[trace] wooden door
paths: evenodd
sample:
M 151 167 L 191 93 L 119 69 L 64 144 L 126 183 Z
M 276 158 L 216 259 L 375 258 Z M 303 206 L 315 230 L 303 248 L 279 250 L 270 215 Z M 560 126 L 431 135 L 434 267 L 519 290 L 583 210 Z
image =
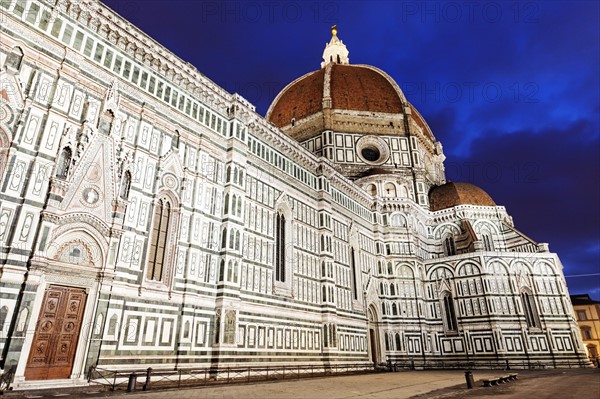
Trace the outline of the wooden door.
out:
M 46 289 L 31 348 L 25 374 L 25 380 L 31 380 L 69 378 L 72 370 L 87 295 L 83 289 L 58 286 L 51 285 Z

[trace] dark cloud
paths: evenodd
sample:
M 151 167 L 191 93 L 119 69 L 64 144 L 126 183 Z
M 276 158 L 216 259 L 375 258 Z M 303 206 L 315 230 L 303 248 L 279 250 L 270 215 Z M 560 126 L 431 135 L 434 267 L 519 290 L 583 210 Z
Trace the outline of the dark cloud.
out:
M 552 251 L 558 253 L 565 267 L 565 274 L 600 273 L 600 263 L 600 141 L 595 131 L 597 124 L 589 120 L 580 120 L 564 126 L 533 131 L 520 131 L 510 132 L 488 131 L 472 143 L 471 155 L 463 158 L 449 158 L 446 163 L 448 178 L 457 181 L 468 181 L 485 189 L 499 205 L 505 206 L 520 231 L 540 242 L 548 242 Z M 588 280 L 573 281 L 574 286 L 592 281 Z

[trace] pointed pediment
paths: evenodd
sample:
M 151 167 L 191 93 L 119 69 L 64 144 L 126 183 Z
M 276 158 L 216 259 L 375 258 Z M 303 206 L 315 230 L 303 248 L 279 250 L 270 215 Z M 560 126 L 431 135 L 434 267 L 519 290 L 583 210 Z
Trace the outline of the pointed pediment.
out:
M 377 280 L 371 276 L 369 275 L 367 282 L 365 286 L 364 290 L 366 293 L 366 303 L 370 305 L 372 304 L 379 303 L 380 301 L 379 295 L 377 291 Z
M 446 291 L 451 292 L 451 287 L 449 282 L 446 277 L 444 277 L 439 281 L 437 289 L 439 293 Z
M 69 185 L 63 200 L 60 205 L 60 210 L 66 213 L 90 213 L 109 226 L 112 215 L 112 204 L 116 191 L 114 172 L 114 158 L 113 143 L 110 138 L 103 136 L 97 136 L 95 140 L 89 145 L 86 151 L 74 166 L 74 170 L 69 180 Z
M 524 287 L 531 288 L 530 285 L 528 277 L 526 273 L 524 273 L 522 269 L 518 269 L 515 274 L 515 276 L 517 287 L 521 288 Z
M 160 173 L 160 189 L 168 189 L 176 192 L 179 190 L 182 178 L 185 174 L 184 168 L 177 153 L 171 150 L 165 154 L 161 160 Z
M 293 220 L 293 203 L 285 192 L 281 192 L 279 196 L 275 201 L 275 208 L 278 212 L 282 212 L 285 217 L 289 220 Z

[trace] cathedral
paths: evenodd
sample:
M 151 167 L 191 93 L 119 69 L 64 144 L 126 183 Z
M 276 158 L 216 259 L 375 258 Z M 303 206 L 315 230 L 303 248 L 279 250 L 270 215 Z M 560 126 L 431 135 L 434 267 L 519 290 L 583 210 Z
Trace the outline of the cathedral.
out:
M 85 383 L 90 365 L 109 370 L 207 368 L 235 366 L 309 364 L 317 366 L 415 361 L 423 366 L 468 361 L 476 367 L 505 362 L 515 368 L 533 363 L 556 367 L 588 363 L 558 256 L 514 227 L 511 215 L 482 189 L 471 184 L 445 180 L 443 147 L 395 81 L 375 66 L 350 63 L 349 52 L 333 26 L 320 68 L 291 82 L 275 97 L 265 117 L 240 95 L 228 92 L 96 0 L 42 0 L 33 2 L 1 1 L 0 69 L 0 370 L 14 369 L 14 387 L 31 387 L 46 380 L 63 385 Z

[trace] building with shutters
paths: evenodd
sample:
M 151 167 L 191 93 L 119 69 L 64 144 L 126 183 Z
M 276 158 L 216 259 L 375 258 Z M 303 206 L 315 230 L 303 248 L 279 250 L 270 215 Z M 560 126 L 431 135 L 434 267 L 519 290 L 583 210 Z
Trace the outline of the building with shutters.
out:
M 599 353 L 600 345 L 600 301 L 593 300 L 589 294 L 578 294 L 570 296 L 571 301 L 575 312 L 583 341 L 590 361 L 600 366 L 600 357 Z
M 0 368 L 16 367 L 15 386 L 39 386 L 41 380 L 84 382 L 90 365 L 112 370 L 268 365 L 406 362 L 510 362 L 516 366 L 536 362 L 558 366 L 587 361 L 558 256 L 517 230 L 506 210 L 475 185 L 446 181 L 442 145 L 390 75 L 372 66 L 350 64 L 348 51 L 333 28 L 320 68 L 297 79 L 279 92 L 264 118 L 239 94 L 230 94 L 99 2 L 88 0 L 0 1 L 3 22 L 0 42 Z

